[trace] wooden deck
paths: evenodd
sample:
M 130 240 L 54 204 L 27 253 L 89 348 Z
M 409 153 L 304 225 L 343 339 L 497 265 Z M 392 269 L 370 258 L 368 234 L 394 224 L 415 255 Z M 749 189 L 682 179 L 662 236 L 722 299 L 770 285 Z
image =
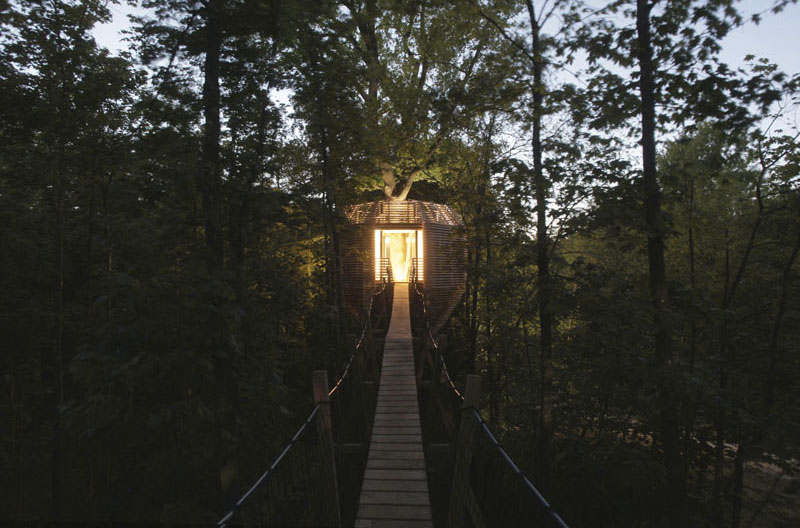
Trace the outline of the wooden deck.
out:
M 356 524 L 356 528 L 385 528 L 404 527 L 413 528 L 432 527 L 432 521 L 427 484 L 417 397 L 409 306 L 408 289 L 406 283 L 396 283 L 390 326 L 386 337 L 377 406 L 367 466 L 362 487 Z

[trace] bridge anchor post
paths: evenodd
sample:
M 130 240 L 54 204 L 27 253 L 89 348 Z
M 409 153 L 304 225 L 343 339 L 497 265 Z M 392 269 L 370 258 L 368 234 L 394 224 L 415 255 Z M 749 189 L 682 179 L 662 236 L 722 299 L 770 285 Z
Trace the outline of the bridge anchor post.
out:
M 322 460 L 320 461 L 323 483 L 322 489 L 330 493 L 323 493 L 323 516 L 328 527 L 341 528 L 341 520 L 335 462 L 335 454 L 332 433 L 332 425 L 327 370 L 319 370 L 312 373 L 312 383 L 315 403 L 319 404 L 320 408 L 316 418 L 316 425 Z
M 459 429 L 454 474 L 448 514 L 448 528 L 460 528 L 464 527 L 465 515 L 468 510 L 473 510 L 475 506 L 470 484 L 470 469 L 475 433 L 477 426 L 477 421 L 470 414 L 480 406 L 481 379 L 479 375 L 467 375 Z M 474 521 L 476 516 L 471 515 Z

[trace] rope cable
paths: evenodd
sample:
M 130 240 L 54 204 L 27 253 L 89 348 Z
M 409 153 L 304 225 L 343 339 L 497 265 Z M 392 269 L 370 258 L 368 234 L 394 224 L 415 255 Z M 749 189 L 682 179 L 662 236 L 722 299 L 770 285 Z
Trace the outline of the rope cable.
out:
M 498 452 L 507 465 L 520 479 L 523 485 L 533 496 L 559 528 L 569 528 L 560 516 L 553 510 L 551 505 L 521 470 L 500 444 L 476 409 L 472 409 L 475 418 L 491 444 Z M 442 352 L 438 343 L 434 338 L 431 331 L 430 320 L 425 299 L 425 294 L 418 288 L 416 262 L 411 275 L 414 289 L 420 300 L 425 321 L 425 328 L 427 335 L 439 358 L 448 385 L 453 393 L 463 402 L 465 397 L 457 388 L 449 372 Z
M 508 467 L 519 477 L 524 487 L 533 495 L 535 499 L 555 523 L 560 528 L 569 528 L 563 519 L 553 509 L 551 505 L 541 493 L 522 471 L 505 450 L 496 438 L 480 415 L 477 409 L 470 410 L 488 439 L 492 447 L 495 448 Z
M 232 507 L 230 511 L 221 518 L 216 525 L 220 528 L 224 528 L 251 495 L 261 486 L 267 482 L 280 463 L 297 443 L 301 436 L 306 432 L 318 413 L 320 408 L 319 402 L 312 410 L 309 416 L 274 460 L 265 471 Z M 348 375 L 353 362 L 364 341 L 369 325 L 375 299 L 385 291 L 388 284 L 388 280 L 383 280 L 380 288 L 372 293 L 365 320 L 360 337 L 355 344 L 354 349 L 342 374 L 327 395 L 331 398 L 337 392 Z
M 431 330 L 430 319 L 427 308 L 427 304 L 425 301 L 425 293 L 421 291 L 418 286 L 416 263 L 412 271 L 411 276 L 415 292 L 420 299 L 421 304 L 425 321 L 425 329 L 428 337 L 441 363 L 444 374 L 448 385 L 451 390 L 460 401 L 464 400 L 463 394 L 459 391 L 448 370 L 444 356 L 439 347 L 439 343 L 434 338 Z

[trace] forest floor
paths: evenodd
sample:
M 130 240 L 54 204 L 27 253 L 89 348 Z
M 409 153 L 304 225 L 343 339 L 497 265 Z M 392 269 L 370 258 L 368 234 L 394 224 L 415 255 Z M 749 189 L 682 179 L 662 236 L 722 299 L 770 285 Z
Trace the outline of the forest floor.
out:
M 800 526 L 800 460 L 783 461 L 783 465 L 766 461 L 751 461 L 746 464 L 744 483 L 744 509 L 742 517 L 742 528 L 786 528 Z

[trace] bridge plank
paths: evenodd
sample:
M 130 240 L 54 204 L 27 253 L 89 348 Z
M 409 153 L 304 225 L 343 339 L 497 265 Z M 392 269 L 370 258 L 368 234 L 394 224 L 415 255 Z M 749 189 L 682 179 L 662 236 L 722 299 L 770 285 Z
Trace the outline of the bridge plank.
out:
M 388 491 L 392 492 L 407 491 L 414 491 L 423 493 L 427 493 L 427 485 L 426 481 L 420 480 L 391 480 L 365 479 L 362 484 L 362 493 L 369 491 Z
M 367 467 L 369 469 L 420 469 L 425 470 L 425 464 L 424 459 L 420 460 L 421 459 L 388 459 L 372 458 L 368 460 Z
M 395 519 L 397 520 L 404 519 L 431 520 L 430 506 L 426 505 L 384 505 L 364 504 L 362 503 L 358 513 L 362 519 Z
M 379 519 L 358 519 L 355 524 L 355 528 L 432 528 L 433 526 L 432 521 L 426 520 L 415 520 L 407 519 L 401 520 Z
M 376 450 L 371 452 L 368 460 L 389 460 L 393 459 L 412 460 L 424 460 L 424 454 L 420 453 L 417 451 L 404 451 L 390 450 L 384 451 Z
M 423 527 L 432 527 L 430 507 L 418 407 L 416 377 L 410 323 L 408 291 L 404 284 L 398 284 L 395 290 L 390 327 L 385 342 L 382 368 L 374 423 L 368 460 L 363 481 L 356 526 L 364 528 Z
M 414 420 L 419 422 L 419 418 L 417 414 L 413 412 L 414 408 L 410 408 L 403 412 L 395 413 L 390 416 L 379 415 L 375 417 L 375 422 L 379 424 L 381 420 Z
M 384 435 L 393 435 L 400 434 L 404 435 L 408 434 L 415 435 L 421 435 L 421 429 L 419 425 L 408 426 L 402 425 L 379 425 L 374 428 L 373 434 Z
M 422 449 L 422 435 L 380 435 L 372 434 L 372 443 L 377 443 L 406 444 L 419 444 L 419 448 Z
M 375 426 L 386 423 L 397 423 L 418 424 L 420 423 L 419 418 L 415 415 L 411 415 L 407 413 L 395 413 L 391 415 L 384 415 L 376 418 L 374 424 Z
M 417 492 L 406 492 L 368 491 L 362 492 L 361 502 L 365 504 L 407 505 L 418 505 L 429 506 L 429 500 L 427 493 Z
M 377 469 L 367 468 L 365 471 L 365 478 L 380 480 L 426 480 L 426 474 L 424 470 L 413 470 L 391 469 Z
M 412 451 L 421 450 L 422 448 L 421 444 L 413 443 L 387 443 L 389 442 L 378 445 L 373 444 L 370 448 L 370 453 L 374 450 L 381 450 L 404 451 Z

